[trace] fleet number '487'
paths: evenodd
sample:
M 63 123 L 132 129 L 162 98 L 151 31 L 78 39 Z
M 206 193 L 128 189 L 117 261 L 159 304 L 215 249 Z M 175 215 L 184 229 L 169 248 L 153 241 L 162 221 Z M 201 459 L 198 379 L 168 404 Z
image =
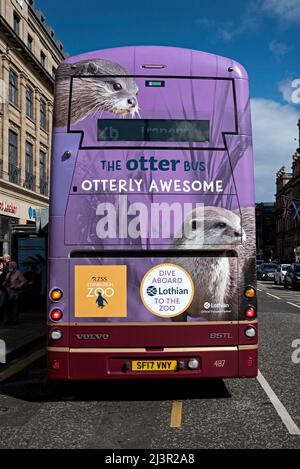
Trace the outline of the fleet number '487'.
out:
M 226 360 L 217 360 L 214 362 L 214 366 L 219 367 L 224 367 L 226 362 Z

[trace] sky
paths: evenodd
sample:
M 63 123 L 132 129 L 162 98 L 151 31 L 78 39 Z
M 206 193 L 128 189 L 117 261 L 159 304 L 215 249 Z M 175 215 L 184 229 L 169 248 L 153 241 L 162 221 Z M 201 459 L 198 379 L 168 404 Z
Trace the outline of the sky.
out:
M 103 1 L 99 0 L 36 0 L 36 7 L 44 12 L 47 23 L 54 28 L 57 38 L 62 41 L 67 52 L 72 55 L 94 50 L 129 45 L 162 45 L 184 47 L 222 55 L 233 59 L 243 64 L 249 73 L 251 101 L 254 152 L 256 201 L 274 202 L 276 173 L 283 164 L 291 172 L 292 156 L 298 146 L 298 133 L 297 122 L 300 117 L 300 92 L 297 94 L 297 85 L 300 91 L 300 0 L 162 0 L 158 1 L 116 0 Z

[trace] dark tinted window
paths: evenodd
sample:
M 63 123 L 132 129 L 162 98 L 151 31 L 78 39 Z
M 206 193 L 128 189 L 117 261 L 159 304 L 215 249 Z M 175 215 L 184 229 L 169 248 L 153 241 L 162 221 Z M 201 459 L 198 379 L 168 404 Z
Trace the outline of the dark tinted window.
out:
M 209 120 L 190 120 L 146 119 L 98 119 L 98 141 L 175 141 L 182 142 L 186 141 L 203 142 L 209 140 Z
M 20 30 L 20 20 L 21 22 L 20 16 L 16 13 L 14 13 L 13 20 L 13 28 L 17 35 L 18 34 L 19 36 Z
M 16 106 L 18 106 L 18 77 L 16 73 L 12 70 L 10 70 L 9 73 L 9 101 Z
M 27 86 L 26 91 L 26 113 L 28 117 L 33 118 L 33 103 L 34 101 L 33 96 L 33 92 L 31 88 Z
M 277 264 L 264 264 L 263 266 L 263 270 L 266 271 L 276 271 L 277 269 Z
M 47 111 L 47 107 L 45 101 L 41 100 L 40 105 L 40 127 L 45 130 L 47 130 L 47 114 L 46 116 Z

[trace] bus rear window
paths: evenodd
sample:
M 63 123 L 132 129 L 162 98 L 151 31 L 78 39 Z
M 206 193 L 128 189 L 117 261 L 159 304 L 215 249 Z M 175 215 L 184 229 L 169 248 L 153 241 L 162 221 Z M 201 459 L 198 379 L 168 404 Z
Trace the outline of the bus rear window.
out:
M 204 142 L 209 141 L 209 120 L 181 120 L 173 119 L 171 120 L 165 119 L 98 119 L 98 141 L 154 141 L 187 142 Z

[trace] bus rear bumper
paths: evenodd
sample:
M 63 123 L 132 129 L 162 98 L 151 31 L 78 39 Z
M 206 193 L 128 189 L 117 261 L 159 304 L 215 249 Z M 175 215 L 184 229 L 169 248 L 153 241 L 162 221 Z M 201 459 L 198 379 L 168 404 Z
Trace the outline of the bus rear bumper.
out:
M 52 347 L 48 348 L 48 378 L 55 380 L 87 380 L 122 379 L 191 378 L 219 378 L 242 377 L 256 377 L 258 368 L 257 345 L 221 347 L 212 347 L 166 348 L 161 350 L 131 349 L 103 349 Z M 199 365 L 196 369 L 191 369 L 189 363 L 191 359 L 196 359 Z M 167 371 L 164 367 L 172 363 L 171 369 Z

